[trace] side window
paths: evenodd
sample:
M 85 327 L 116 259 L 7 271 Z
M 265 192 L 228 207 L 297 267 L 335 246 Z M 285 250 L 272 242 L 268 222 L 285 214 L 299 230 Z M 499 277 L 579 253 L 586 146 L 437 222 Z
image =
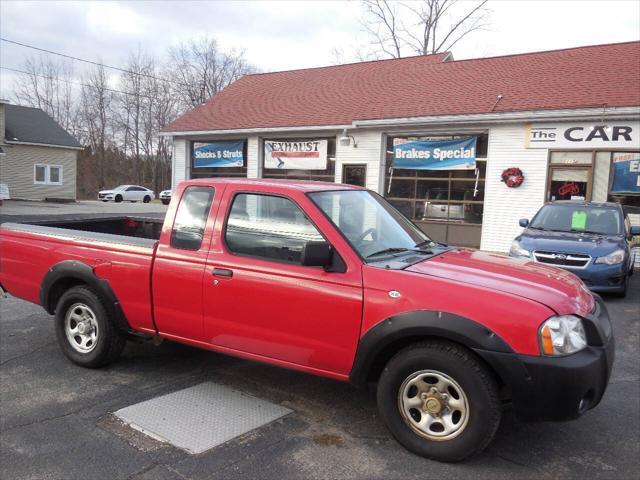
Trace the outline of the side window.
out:
M 225 233 L 225 240 L 228 247 L 234 253 L 273 260 L 294 263 L 300 263 L 302 249 L 305 243 L 311 241 L 324 241 L 323 237 L 295 203 L 288 199 L 280 197 L 256 194 L 237 194 L 234 199 L 227 221 Z
M 176 215 L 172 231 L 170 245 L 174 248 L 189 250 L 199 250 L 201 246 L 205 228 L 211 205 L 214 194 L 214 189 L 210 187 L 191 186 L 187 187 L 181 199 Z

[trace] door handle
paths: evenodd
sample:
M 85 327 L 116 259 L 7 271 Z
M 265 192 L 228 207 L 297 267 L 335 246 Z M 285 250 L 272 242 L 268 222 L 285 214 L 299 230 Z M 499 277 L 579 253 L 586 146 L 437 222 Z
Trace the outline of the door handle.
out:
M 221 277 L 230 278 L 233 276 L 233 271 L 229 269 L 221 268 L 214 268 L 212 274 L 215 276 Z

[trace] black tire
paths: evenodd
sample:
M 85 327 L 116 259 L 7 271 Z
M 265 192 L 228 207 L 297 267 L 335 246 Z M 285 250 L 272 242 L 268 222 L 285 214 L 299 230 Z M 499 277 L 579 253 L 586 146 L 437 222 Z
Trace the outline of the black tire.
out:
M 104 199 L 106 200 L 102 200 L 102 202 L 108 202 L 108 200 Z
M 119 193 L 115 198 L 115 202 L 118 203 L 122 202 L 123 199 L 121 195 Z
M 170 201 L 171 200 L 167 200 L 163 199 L 161 201 L 163 205 L 169 205 Z
M 143 202 L 144 203 L 150 203 L 151 199 L 151 197 L 147 195 L 147 196 L 144 197 Z
M 380 377 L 377 389 L 377 399 L 379 411 L 385 423 L 392 434 L 404 447 L 416 454 L 430 459 L 447 462 L 461 461 L 482 451 L 491 441 L 500 423 L 501 417 L 501 404 L 498 393 L 498 388 L 495 378 L 482 362 L 470 351 L 463 347 L 452 343 L 436 341 L 429 341 L 414 344 L 398 352 L 386 365 Z M 457 382 L 468 402 L 468 415 L 457 433 L 449 439 L 431 439 L 418 433 L 411 427 L 400 409 L 400 390 L 406 380 L 413 376 L 423 382 L 429 374 L 422 377 L 415 374 L 424 370 L 438 372 Z M 424 411 L 411 409 L 411 415 L 430 415 Z
M 85 286 L 77 286 L 69 289 L 63 294 L 57 304 L 55 316 L 55 327 L 57 340 L 64 354 L 73 362 L 86 368 L 99 368 L 115 361 L 120 355 L 126 343 L 125 334 L 114 325 L 98 295 L 92 290 Z M 81 352 L 72 346 L 72 340 L 68 339 L 66 331 L 66 317 L 72 307 L 82 305 L 88 307 L 94 315 L 97 326 L 97 332 L 95 344 L 89 352 Z

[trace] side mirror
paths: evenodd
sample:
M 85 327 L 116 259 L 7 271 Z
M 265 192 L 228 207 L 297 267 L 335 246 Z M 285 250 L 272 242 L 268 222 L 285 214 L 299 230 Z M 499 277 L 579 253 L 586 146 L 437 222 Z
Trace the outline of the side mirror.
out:
M 632 226 L 630 230 L 631 236 L 633 236 L 640 235 L 640 226 Z
M 327 267 L 331 265 L 332 261 L 332 251 L 331 246 L 329 243 L 322 241 L 311 241 L 304 244 L 301 254 L 301 264 L 304 266 L 316 266 Z
M 524 228 L 526 228 L 529 224 L 529 220 L 527 219 L 520 219 L 519 221 L 519 225 Z

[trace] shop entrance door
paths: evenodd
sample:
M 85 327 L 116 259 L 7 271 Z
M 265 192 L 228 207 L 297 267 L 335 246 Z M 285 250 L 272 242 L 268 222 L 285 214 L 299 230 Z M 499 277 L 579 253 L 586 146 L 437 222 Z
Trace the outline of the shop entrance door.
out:
M 348 165 L 343 165 L 342 178 L 342 183 L 364 187 L 366 186 L 366 165 Z

